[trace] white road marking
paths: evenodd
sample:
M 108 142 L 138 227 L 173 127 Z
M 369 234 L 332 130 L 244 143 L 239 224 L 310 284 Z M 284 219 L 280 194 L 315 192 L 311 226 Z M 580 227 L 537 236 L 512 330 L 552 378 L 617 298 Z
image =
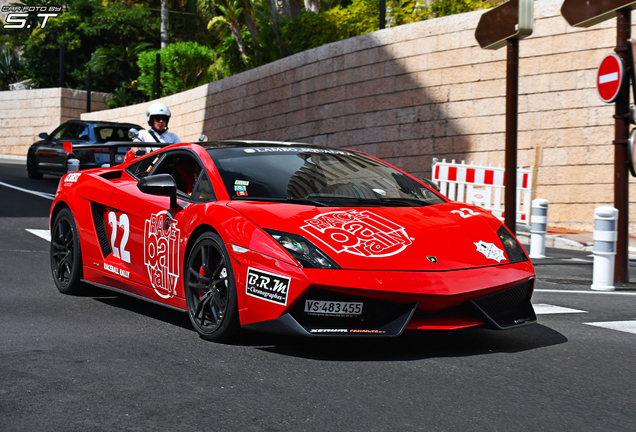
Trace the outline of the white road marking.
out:
M 584 323 L 584 324 L 592 326 L 604 328 L 614 330 L 636 334 L 636 319 L 631 321 L 622 321 L 602 322 L 598 322 Z
M 0 181 L 0 185 L 20 191 L 28 193 L 45 198 L 52 200 L 56 197 L 54 196 L 56 195 L 43 192 L 35 191 L 30 190 L 11 185 Z
M 574 309 L 558 306 L 547 304 L 533 304 L 533 307 L 537 315 L 550 314 L 574 313 L 588 313 L 585 311 Z
M 25 230 L 37 236 L 50 242 L 51 240 L 50 230 L 35 229 L 27 229 Z
M 618 72 L 614 72 L 614 73 L 607 74 L 599 76 L 599 84 L 603 84 L 608 82 L 617 81 L 618 79 Z
M 636 292 L 611 291 L 597 291 L 567 290 L 545 289 L 535 289 L 534 292 L 554 293 L 571 294 L 584 294 L 607 295 L 615 295 L 632 296 L 636 296 Z

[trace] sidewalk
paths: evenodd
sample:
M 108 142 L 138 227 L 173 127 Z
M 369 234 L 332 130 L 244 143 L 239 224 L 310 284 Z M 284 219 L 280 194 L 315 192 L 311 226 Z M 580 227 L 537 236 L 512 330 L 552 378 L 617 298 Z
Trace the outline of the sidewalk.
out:
M 26 156 L 10 155 L 0 154 L 0 162 L 3 163 L 21 164 L 25 164 L 26 166 Z
M 593 252 L 593 233 L 589 232 L 550 227 L 548 225 L 545 244 L 545 248 L 572 249 Z M 523 245 L 530 245 L 530 226 L 522 224 L 517 224 L 517 237 Z M 630 257 L 636 258 L 636 237 L 629 237 L 629 253 L 632 254 Z

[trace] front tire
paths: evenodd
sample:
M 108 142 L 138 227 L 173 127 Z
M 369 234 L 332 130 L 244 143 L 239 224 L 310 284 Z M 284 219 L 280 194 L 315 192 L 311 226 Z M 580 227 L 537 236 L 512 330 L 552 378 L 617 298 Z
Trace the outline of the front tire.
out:
M 186 301 L 189 318 L 194 328 L 203 339 L 217 342 L 230 340 L 239 331 L 238 305 L 235 282 L 229 255 L 221 239 L 217 234 L 209 232 L 201 235 L 192 248 L 187 261 L 184 280 Z
M 44 175 L 38 170 L 36 161 L 33 152 L 29 152 L 27 158 L 27 174 L 30 179 L 41 179 Z
M 51 267 L 53 278 L 58 289 L 61 293 L 68 294 L 73 294 L 79 292 L 81 285 L 82 273 L 82 262 L 80 244 L 78 230 L 71 211 L 66 207 L 59 212 L 52 228 L 50 254 Z

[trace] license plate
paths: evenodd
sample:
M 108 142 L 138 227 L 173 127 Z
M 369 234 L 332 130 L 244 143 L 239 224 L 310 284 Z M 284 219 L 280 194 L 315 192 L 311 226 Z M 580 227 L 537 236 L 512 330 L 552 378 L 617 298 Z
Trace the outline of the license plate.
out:
M 348 302 L 330 301 L 310 300 L 306 300 L 304 311 L 309 314 L 339 316 L 357 316 L 362 314 L 363 304 L 362 302 Z

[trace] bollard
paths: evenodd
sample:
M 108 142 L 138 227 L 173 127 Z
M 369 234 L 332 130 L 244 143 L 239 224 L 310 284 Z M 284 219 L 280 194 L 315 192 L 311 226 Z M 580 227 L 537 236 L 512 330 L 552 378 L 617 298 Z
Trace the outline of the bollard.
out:
M 532 201 L 531 232 L 530 251 L 529 258 L 545 258 L 545 238 L 547 231 L 547 224 L 548 220 L 547 215 L 549 202 L 544 199 L 537 198 Z
M 80 162 L 78 159 L 69 159 L 67 163 L 67 172 L 69 172 L 78 171 Z
M 595 226 L 593 234 L 594 246 L 593 282 L 591 286 L 591 290 L 604 291 L 613 291 L 615 288 L 613 284 L 614 280 L 614 263 L 616 252 L 616 246 L 617 234 L 616 227 L 618 214 L 618 210 L 609 206 L 603 206 L 595 209 L 594 214 L 595 222 Z

